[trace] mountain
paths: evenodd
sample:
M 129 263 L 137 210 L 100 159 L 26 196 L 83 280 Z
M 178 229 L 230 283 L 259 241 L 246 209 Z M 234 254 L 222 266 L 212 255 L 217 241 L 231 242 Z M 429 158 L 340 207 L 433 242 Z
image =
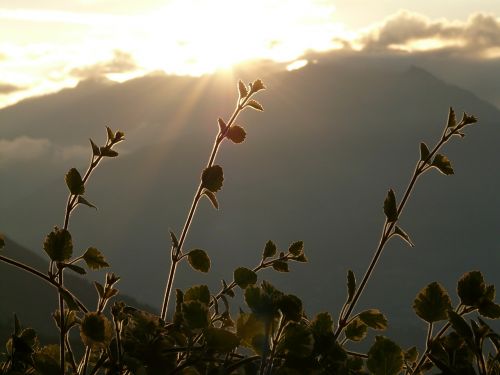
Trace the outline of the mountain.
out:
M 498 218 L 500 178 L 495 171 L 500 159 L 498 148 L 500 111 L 468 91 L 448 83 L 410 63 L 397 65 L 352 58 L 324 60 L 292 72 L 241 71 L 233 77 L 221 75 L 194 78 L 153 75 L 118 84 L 91 81 L 53 95 L 28 100 L 0 111 L 0 134 L 10 141 L 22 136 L 50 141 L 45 154 L 2 166 L 0 229 L 28 248 L 37 249 L 54 224 L 60 225 L 67 193 L 63 177 L 69 167 L 86 168 L 86 158 L 60 150 L 89 150 L 88 136 L 99 142 L 105 136 L 104 125 L 125 131 L 127 140 L 116 148 L 123 154 L 115 160 L 106 160 L 93 175 L 85 195 L 100 209 L 78 208 L 69 226 L 78 247 L 98 246 L 110 261 L 125 292 L 159 308 L 169 264 L 169 228 L 179 234 L 217 129 L 217 116 L 229 118 L 236 96 L 235 81 L 240 77 L 247 81 L 262 77 L 269 88 L 259 98 L 266 110 L 262 113 L 245 112 L 240 121 L 249 134 L 242 145 L 224 144 L 216 160 L 225 170 L 224 188 L 219 193 L 220 211 L 213 210 L 207 200 L 201 203 L 186 243 L 186 249 L 203 248 L 212 256 L 212 270 L 207 277 L 182 265 L 178 270 L 175 287 L 204 282 L 217 291 L 221 279 L 231 279 L 234 267 L 257 265 L 265 242 L 272 238 L 282 249 L 295 240 L 304 240 L 309 263 L 293 265 L 291 274 L 263 273 L 263 277 L 289 292 L 302 296 L 309 313 L 327 310 L 336 315 L 345 298 L 345 274 L 351 268 L 360 280 L 374 251 L 384 219 L 382 204 L 388 188 L 394 188 L 400 200 L 419 154 L 419 143 L 425 141 L 430 147 L 440 135 L 450 106 L 478 116 L 480 123 L 469 128 L 465 139 L 455 139 L 443 152 L 451 159 L 456 175 L 446 177 L 433 170 L 420 180 L 400 222 L 417 246 L 409 249 L 399 240 L 391 240 L 361 300 L 360 307 L 379 307 L 390 319 L 389 333 L 405 345 L 425 336 L 425 325 L 416 318 L 410 306 L 419 289 L 438 279 L 455 297 L 455 282 L 466 270 L 481 269 L 488 283 L 499 283 Z

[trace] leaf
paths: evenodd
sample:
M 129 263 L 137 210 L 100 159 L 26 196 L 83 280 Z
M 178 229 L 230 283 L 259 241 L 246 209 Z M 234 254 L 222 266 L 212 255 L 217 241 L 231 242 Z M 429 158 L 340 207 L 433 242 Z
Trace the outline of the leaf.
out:
M 77 203 L 79 204 L 83 204 L 89 207 L 94 208 L 97 210 L 97 208 L 94 204 L 90 203 L 87 199 L 80 195 L 78 197 Z
M 288 252 L 295 256 L 296 256 L 300 255 L 303 251 L 304 245 L 303 246 L 303 241 L 298 241 L 291 244 L 288 250 Z
M 107 125 L 106 127 L 108 140 L 110 141 L 114 140 L 114 133 Z
M 101 146 L 100 151 L 101 156 L 108 157 L 116 157 L 119 155 L 116 151 L 111 149 L 108 147 L 102 147 Z
M 0 234 L 0 249 L 4 248 L 5 246 L 5 238 L 3 234 Z
M 194 301 L 182 302 L 182 314 L 184 319 L 186 323 L 189 328 L 194 330 L 206 328 L 209 324 L 208 309 L 207 305 L 198 301 L 192 300 Z
M 422 142 L 421 144 L 420 142 L 420 159 L 421 161 L 425 161 L 429 158 L 430 154 L 430 152 L 426 144 Z
M 396 201 L 394 190 L 390 189 L 385 199 L 384 204 L 384 212 L 387 218 L 388 222 L 394 222 L 398 219 L 398 215 Z
M 359 314 L 359 318 L 369 327 L 373 329 L 379 330 L 383 330 L 387 328 L 387 320 L 385 316 L 377 309 L 371 309 L 364 311 Z
M 198 301 L 207 305 L 209 305 L 210 301 L 210 293 L 209 289 L 207 285 L 198 285 L 196 286 L 190 287 L 185 293 L 183 298 L 183 302 L 193 301 Z
M 224 133 L 227 127 L 226 123 L 225 122 L 222 118 L 218 118 L 218 123 L 220 131 L 220 133 Z
M 484 281 L 483 275 L 478 271 L 472 271 L 464 274 L 459 280 L 457 286 L 457 291 L 462 303 L 467 306 L 476 306 L 480 303 L 481 299 L 486 293 L 486 285 Z
M 83 341 L 86 346 L 105 346 L 110 343 L 113 333 L 112 325 L 108 318 L 101 313 L 97 312 L 90 312 L 85 314 L 80 326 L 80 335 Z
M 352 341 L 359 341 L 363 340 L 366 336 L 367 332 L 367 325 L 364 323 L 358 317 L 349 323 L 345 329 L 345 332 L 346 338 Z
M 249 106 L 259 111 L 264 111 L 264 109 L 260 103 L 255 100 L 252 99 L 247 102 L 247 106 Z
M 214 193 L 221 189 L 224 180 L 223 176 L 223 172 L 222 168 L 218 165 L 214 165 L 205 169 L 202 174 L 202 186 L 210 191 L 214 192 Z
M 278 261 L 274 261 L 272 264 L 273 269 L 279 272 L 289 272 L 288 263 L 284 261 L 276 260 Z
M 211 264 L 210 259 L 205 251 L 200 249 L 196 249 L 191 251 L 188 253 L 188 261 L 189 263 L 195 270 L 206 273 L 209 271 L 210 267 Z
M 37 352 L 33 356 L 34 367 L 39 375 L 61 375 L 61 370 L 58 362 L 50 356 L 46 354 Z
M 278 308 L 282 313 L 284 318 L 289 321 L 294 321 L 299 322 L 303 315 L 303 305 L 301 300 L 294 295 L 290 294 L 289 295 L 285 295 L 279 300 L 278 304 Z
M 173 248 L 177 249 L 179 247 L 179 243 L 177 238 L 175 234 L 171 231 L 170 230 L 171 241 Z
M 412 247 L 414 247 L 415 246 L 408 234 L 402 229 L 400 227 L 396 226 L 395 226 L 394 230 L 394 234 L 400 237 Z
M 462 337 L 467 340 L 472 340 L 473 336 L 473 333 L 471 328 L 467 323 L 464 318 L 463 318 L 457 313 L 452 310 L 448 310 L 448 318 L 450 322 L 453 329 Z
M 66 173 L 65 180 L 67 185 L 71 193 L 72 194 L 76 195 L 80 195 L 84 194 L 85 190 L 84 184 L 82 178 L 80 174 L 76 168 L 71 168 L 67 174 Z
M 44 242 L 44 250 L 49 256 L 52 261 L 59 262 L 63 262 L 71 258 L 73 247 L 71 235 L 67 230 L 55 227 L 53 231 L 48 234 Z
M 105 292 L 104 293 L 104 288 L 101 284 L 96 281 L 94 281 L 94 285 L 98 293 L 101 298 L 104 296 Z
M 347 279 L 347 283 L 348 297 L 347 302 L 351 302 L 354 296 L 356 288 L 356 281 L 354 272 L 352 270 L 348 270 Z
M 69 310 L 73 311 L 77 311 L 81 309 L 79 307 L 78 305 L 73 297 L 68 291 L 60 289 L 59 291 L 65 302 Z
M 209 328 L 205 334 L 205 338 L 208 350 L 213 350 L 217 352 L 225 353 L 229 353 L 239 345 L 240 340 L 235 334 L 224 329 L 218 328 Z
M 450 107 L 449 110 L 448 118 L 447 123 L 447 128 L 455 127 L 457 125 L 456 120 L 455 112 L 454 111 L 452 107 Z
M 264 335 L 265 329 L 264 324 L 261 320 L 257 318 L 255 314 L 244 313 L 240 313 L 237 319 L 236 324 L 236 333 L 242 344 L 246 347 L 251 348 L 254 337 L 261 335 Z
M 500 317 L 500 306 L 495 303 L 492 301 L 487 299 L 483 299 L 479 305 L 479 314 L 480 314 L 485 317 L 492 319 L 499 319 Z
M 218 210 L 219 208 L 219 206 L 217 198 L 215 194 L 211 191 L 205 188 L 204 188 L 202 192 L 202 195 L 206 196 L 210 201 L 214 207 L 214 208 Z
M 442 173 L 446 175 L 450 175 L 454 174 L 453 168 L 452 168 L 450 160 L 445 156 L 440 154 L 436 154 L 432 163 L 432 166 L 436 168 Z
M 72 264 L 65 264 L 64 267 L 69 269 L 77 273 L 82 275 L 86 274 L 86 273 L 85 269 L 76 265 Z
M 315 337 L 320 336 L 325 336 L 329 334 L 333 334 L 334 323 L 331 315 L 327 312 L 318 313 L 311 323 L 311 329 Z
M 94 143 L 92 139 L 89 139 L 91 144 L 92 150 L 94 156 L 100 156 L 100 150 L 98 146 Z
M 235 282 L 240 288 L 245 289 L 247 286 L 255 284 L 257 281 L 257 274 L 253 271 L 247 268 L 243 267 L 238 267 L 234 272 L 234 280 Z
M 21 330 L 21 324 L 17 315 L 17 314 L 14 313 L 14 335 L 17 336 L 20 334 Z
M 257 92 L 261 90 L 266 89 L 266 88 L 261 79 L 257 79 L 251 84 L 251 88 L 253 92 Z
M 303 253 L 298 256 L 294 258 L 291 258 L 294 260 L 298 262 L 302 262 L 304 263 L 308 261 L 307 257 Z
M 97 249 L 93 247 L 89 247 L 86 251 L 83 256 L 83 258 L 89 268 L 89 269 L 96 270 L 103 268 L 109 267 L 110 266 L 106 261 L 104 257 L 101 252 Z
M 292 322 L 287 325 L 283 331 L 283 336 L 278 345 L 278 352 L 283 352 L 289 355 L 301 358 L 308 357 L 312 352 L 314 345 L 314 339 L 308 327 L 295 322 Z
M 367 366 L 371 373 L 375 375 L 397 375 L 403 370 L 403 360 L 404 359 L 403 352 L 399 346 L 389 339 L 381 336 L 377 336 L 375 344 L 369 349 L 368 355 Z
M 405 351 L 404 353 L 404 357 L 405 361 L 407 361 L 411 363 L 414 363 L 418 358 L 418 352 L 416 347 L 414 346 Z
M 417 315 L 422 319 L 430 323 L 447 319 L 447 311 L 451 309 L 451 301 L 449 296 L 445 289 L 437 282 L 433 282 L 421 290 L 418 294 L 414 302 L 413 307 Z
M 277 251 L 277 248 L 274 242 L 270 240 L 266 243 L 263 253 L 263 259 L 265 259 L 271 257 L 275 255 Z
M 241 143 L 245 140 L 246 136 L 246 133 L 244 129 L 240 126 L 236 125 L 232 125 L 228 130 L 226 136 L 229 139 L 233 142 L 239 144 L 237 143 Z
M 468 115 L 468 114 L 464 112 L 463 115 L 462 120 L 461 120 L 464 125 L 467 125 L 478 122 L 477 121 L 477 118 L 473 115 Z
M 239 96 L 240 98 L 244 98 L 248 95 L 248 91 L 245 84 L 244 84 L 242 80 L 239 80 L 238 83 Z

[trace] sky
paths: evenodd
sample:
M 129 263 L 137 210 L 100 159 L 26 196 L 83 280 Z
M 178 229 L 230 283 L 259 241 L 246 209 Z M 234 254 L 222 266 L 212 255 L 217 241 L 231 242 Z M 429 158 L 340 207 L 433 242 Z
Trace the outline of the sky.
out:
M 196 75 L 208 74 L 218 70 L 229 70 L 235 64 L 264 59 L 282 63 L 290 69 L 300 68 L 308 62 L 302 57 L 309 52 L 348 49 L 356 51 L 397 51 L 410 54 L 430 50 L 443 50 L 454 53 L 466 53 L 470 59 L 495 59 L 500 57 L 500 0 L 455 0 L 448 2 L 401 0 L 369 1 L 363 0 L 311 0 L 307 1 L 265 0 L 142 0 L 0 0 L 0 108 L 15 103 L 24 98 L 56 91 L 62 88 L 75 86 L 80 80 L 99 77 L 122 81 L 154 71 L 183 75 Z

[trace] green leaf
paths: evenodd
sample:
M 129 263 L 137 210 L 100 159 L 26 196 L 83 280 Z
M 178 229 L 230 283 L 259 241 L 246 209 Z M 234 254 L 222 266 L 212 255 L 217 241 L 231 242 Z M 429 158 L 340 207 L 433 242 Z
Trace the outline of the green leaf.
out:
M 91 144 L 92 150 L 94 156 L 100 156 L 100 150 L 98 146 L 94 143 L 92 139 L 89 139 Z
M 311 329 L 315 337 L 316 336 L 325 336 L 329 334 L 333 334 L 334 323 L 331 315 L 327 312 L 318 313 L 311 323 Z
M 421 161 L 425 161 L 429 158 L 430 154 L 430 152 L 426 144 L 422 142 L 421 144 L 420 142 L 420 159 Z
M 395 222 L 398 218 L 398 214 L 397 210 L 396 199 L 394 191 L 390 189 L 385 199 L 384 204 L 384 212 L 387 218 L 388 222 Z
M 209 190 L 205 188 L 202 191 L 202 195 L 206 196 L 210 201 L 214 207 L 214 208 L 218 210 L 219 208 L 218 200 L 217 199 L 216 194 Z
M 86 274 L 86 273 L 85 269 L 76 265 L 72 264 L 65 264 L 64 267 L 69 269 L 77 273 L 82 275 Z
M 90 203 L 87 199 L 80 195 L 78 197 L 77 203 L 79 204 L 83 204 L 89 207 L 94 208 L 97 210 L 97 208 L 94 204 Z
M 272 263 L 272 265 L 273 269 L 279 272 L 289 272 L 288 263 L 284 261 L 277 260 Z
M 414 247 L 415 246 L 410 237 L 405 231 L 398 226 L 395 226 L 394 230 L 394 234 L 400 237 L 407 243 L 412 247 Z
M 479 304 L 482 298 L 486 292 L 486 285 L 484 281 L 483 275 L 478 271 L 472 271 L 464 274 L 459 280 L 457 286 L 457 291 L 462 303 L 467 306 L 475 306 Z
M 432 166 L 436 168 L 442 173 L 446 175 L 450 175 L 454 174 L 453 168 L 452 168 L 450 160 L 445 156 L 440 154 L 436 154 L 432 163 Z
M 413 307 L 417 315 L 422 319 L 430 323 L 447 319 L 447 311 L 451 309 L 451 300 L 446 290 L 437 282 L 433 282 L 421 290 L 416 297 Z
M 184 319 L 186 323 L 189 328 L 194 330 L 206 328 L 209 324 L 208 309 L 207 305 L 198 301 L 192 300 L 194 301 L 190 301 L 182 303 L 182 312 Z
M 207 330 L 205 334 L 207 349 L 212 350 L 223 353 L 229 353 L 239 345 L 240 340 L 235 334 L 224 329 L 211 327 Z
M 259 111 L 264 111 L 264 109 L 260 103 L 255 100 L 252 99 L 247 102 L 247 106 L 249 106 Z
M 207 285 L 199 285 L 189 288 L 185 293 L 183 299 L 184 302 L 193 301 L 198 301 L 207 305 L 209 305 L 210 301 L 210 293 L 209 289 Z
M 56 226 L 53 231 L 48 234 L 44 242 L 44 250 L 49 256 L 52 261 L 59 262 L 63 262 L 71 258 L 73 249 L 71 234 L 65 229 L 60 229 Z
M 234 280 L 235 282 L 240 288 L 244 289 L 250 285 L 256 284 L 257 280 L 257 274 L 253 271 L 247 268 L 243 267 L 238 267 L 234 272 Z
M 263 259 L 265 259 L 271 257 L 275 255 L 277 251 L 277 248 L 274 242 L 270 240 L 266 243 L 263 253 Z
M 292 255 L 296 256 L 300 255 L 303 251 L 304 245 L 303 246 L 303 241 L 298 241 L 291 244 L 288 250 Z
M 195 270 L 206 273 L 209 271 L 210 267 L 211 264 L 210 259 L 205 251 L 200 249 L 196 249 L 191 251 L 188 253 L 188 261 L 189 263 Z
M 281 298 L 278 303 L 278 308 L 282 313 L 286 320 L 299 322 L 303 315 L 303 307 L 302 302 L 299 298 L 294 295 L 288 294 L 290 295 L 285 295 Z
M 488 299 L 484 299 L 480 302 L 479 307 L 479 313 L 483 316 L 492 319 L 499 319 L 500 317 L 500 306 Z
M 215 193 L 216 192 L 221 189 L 224 180 L 222 168 L 218 165 L 214 165 L 205 169 L 202 174 L 202 187 L 203 187 Z
M 115 151 L 108 147 L 102 147 L 101 146 L 100 151 L 101 156 L 108 157 L 116 157 L 119 155 L 118 152 Z
M 246 86 L 241 79 L 240 81 L 239 79 L 238 84 L 239 96 L 240 98 L 244 98 L 248 95 L 248 91 Z
M 356 288 L 356 281 L 354 272 L 352 270 L 348 270 L 347 279 L 347 285 L 348 297 L 347 302 L 351 302 L 354 296 Z
M 72 194 L 76 195 L 80 195 L 84 194 L 85 190 L 84 184 L 82 178 L 80 174 L 76 168 L 71 168 L 66 175 L 65 178 L 66 183 L 71 193 Z
M 106 261 L 104 257 L 101 252 L 97 249 L 93 247 L 89 247 L 86 251 L 83 256 L 83 258 L 87 265 L 89 269 L 96 270 L 103 268 L 109 267 L 110 266 Z
M 462 337 L 467 340 L 472 340 L 473 336 L 473 332 L 471 328 L 467 323 L 464 318 L 463 318 L 457 313 L 452 310 L 448 310 L 448 318 L 450 322 L 453 329 Z
M 363 340 L 366 336 L 367 332 L 367 325 L 360 320 L 362 319 L 356 318 L 354 320 L 349 323 L 345 329 L 345 334 L 347 339 L 354 341 L 359 341 Z
M 236 125 L 232 125 L 228 130 L 226 136 L 229 139 L 233 142 L 239 144 L 237 143 L 241 143 L 245 140 L 246 136 L 246 133 L 244 129 L 240 126 Z
M 90 312 L 85 314 L 80 326 L 80 335 L 83 341 L 86 346 L 103 346 L 108 345 L 112 338 L 113 332 L 111 323 L 107 317 L 104 314 L 96 312 Z
M 360 320 L 366 324 L 370 328 L 378 330 L 383 330 L 387 328 L 387 320 L 383 314 L 377 309 L 370 309 L 360 313 L 359 316 Z
M 256 79 L 251 85 L 252 92 L 257 92 L 261 90 L 266 89 L 266 88 L 261 79 Z
M 371 373 L 375 375 L 397 375 L 403 370 L 403 352 L 399 346 L 389 339 L 381 336 L 377 336 L 375 344 L 369 349 L 368 355 L 367 366 Z
M 457 125 L 456 120 L 455 112 L 454 111 L 452 107 L 450 107 L 449 110 L 448 118 L 447 123 L 447 128 L 455 127 Z

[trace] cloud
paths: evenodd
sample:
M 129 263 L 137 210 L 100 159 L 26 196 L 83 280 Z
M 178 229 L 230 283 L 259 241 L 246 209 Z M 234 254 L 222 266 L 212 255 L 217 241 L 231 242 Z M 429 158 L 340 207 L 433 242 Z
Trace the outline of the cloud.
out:
M 116 73 L 123 73 L 130 72 L 138 68 L 138 67 L 132 55 L 128 53 L 119 50 L 115 50 L 113 57 L 111 60 L 80 68 L 76 68 L 71 71 L 71 75 L 76 77 L 85 79 L 88 78 L 96 78 L 101 77 L 107 74 Z
M 497 53 L 500 55 L 500 20 L 492 15 L 479 13 L 471 15 L 466 22 L 450 21 L 445 19 L 433 20 L 423 15 L 406 11 L 401 11 L 388 18 L 382 23 L 365 31 L 363 36 L 358 39 L 364 50 L 371 51 L 381 51 L 395 49 L 407 50 L 408 52 L 430 50 L 447 50 L 451 52 L 466 52 L 469 57 L 496 57 L 489 55 Z
M 22 90 L 24 88 L 14 85 L 0 82 L 0 95 L 4 95 L 12 93 L 18 91 Z M 1 60 L 1 56 L 0 58 Z

